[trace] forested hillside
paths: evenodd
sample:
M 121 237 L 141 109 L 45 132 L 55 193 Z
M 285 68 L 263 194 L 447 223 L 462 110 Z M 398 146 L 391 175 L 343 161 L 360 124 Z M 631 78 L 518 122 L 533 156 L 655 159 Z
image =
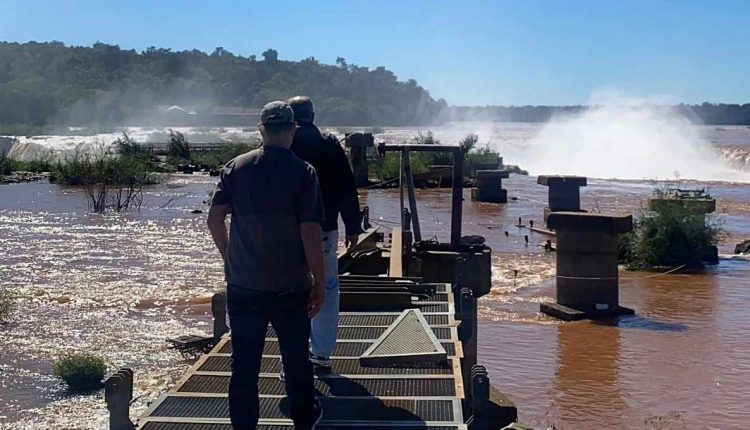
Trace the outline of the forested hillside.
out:
M 0 42 L 0 125 L 47 126 L 55 124 L 89 126 L 142 125 L 150 120 L 156 105 L 185 105 L 201 107 L 234 107 L 259 108 L 268 101 L 303 94 L 311 96 L 316 102 L 319 120 L 324 123 L 338 125 L 422 125 L 432 123 L 446 106 L 445 100 L 434 100 L 415 80 L 399 81 L 394 73 L 382 67 L 371 69 L 347 63 L 344 58 L 338 58 L 336 66 L 323 64 L 311 57 L 298 62 L 280 60 L 277 50 L 269 49 L 258 58 L 254 55 L 243 57 L 218 48 L 210 54 L 196 50 L 176 52 L 153 47 L 141 52 L 121 49 L 117 46 L 98 43 L 90 47 L 69 47 L 59 42 L 42 43 L 30 42 L 24 44 Z
M 324 65 L 312 57 L 297 62 L 280 60 L 277 50 L 268 49 L 258 57 L 251 55 L 245 58 L 218 47 L 210 54 L 198 50 L 174 52 L 168 49 L 152 47 L 140 52 L 101 43 L 88 47 L 69 47 L 60 42 L 38 43 L 18 43 L 0 42 L 0 134 L 33 134 L 56 131 L 56 126 L 92 126 L 96 128 L 130 125 L 225 125 L 226 113 L 234 114 L 231 124 L 253 126 L 257 119 L 250 114 L 268 101 L 303 94 L 311 96 L 317 104 L 318 122 L 328 125 L 395 126 L 430 125 L 447 121 L 485 121 L 544 122 L 558 114 L 575 113 L 588 108 L 584 106 L 520 106 L 448 107 L 444 99 L 436 100 L 414 80 L 399 81 L 394 73 L 382 67 L 372 69 L 351 64 L 339 56 L 335 65 Z M 750 125 L 750 104 L 704 104 L 698 105 L 677 105 L 678 109 L 698 123 L 715 124 Z M 182 108 L 166 111 L 173 104 Z M 165 118 L 177 122 L 165 124 Z M 174 113 L 182 114 L 183 118 L 175 118 Z

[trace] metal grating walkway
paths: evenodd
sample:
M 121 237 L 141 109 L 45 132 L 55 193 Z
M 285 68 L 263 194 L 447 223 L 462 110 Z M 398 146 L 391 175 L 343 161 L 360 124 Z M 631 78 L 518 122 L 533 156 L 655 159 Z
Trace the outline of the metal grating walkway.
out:
M 323 421 L 318 428 L 322 430 L 362 429 L 379 430 L 393 429 L 428 430 L 465 430 L 462 403 L 464 392 L 459 360 L 464 355 L 457 335 L 452 298 L 447 285 L 440 285 L 433 295 L 415 297 L 415 308 L 420 309 L 432 333 L 448 354 L 448 361 L 408 365 L 404 367 L 362 367 L 358 359 L 387 329 L 399 316 L 399 312 L 342 312 L 340 320 L 339 341 L 334 352 L 331 374 L 316 376 L 316 390 L 324 406 Z M 231 430 L 228 413 L 227 393 L 231 362 L 231 344 L 229 336 L 225 336 L 216 347 L 197 361 L 170 391 L 157 399 L 139 421 L 139 430 Z M 284 387 L 279 378 L 280 364 L 279 347 L 273 328 L 269 327 L 262 361 L 259 388 L 261 399 L 261 418 L 258 430 L 293 430 L 289 416 Z M 384 281 L 378 281 L 381 288 Z

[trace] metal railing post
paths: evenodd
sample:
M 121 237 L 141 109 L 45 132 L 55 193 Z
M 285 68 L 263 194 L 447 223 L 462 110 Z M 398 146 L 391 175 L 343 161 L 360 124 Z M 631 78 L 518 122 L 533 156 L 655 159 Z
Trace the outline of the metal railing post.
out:
M 451 245 L 455 247 L 459 246 L 461 237 L 462 221 L 463 189 L 464 159 L 464 151 L 460 149 L 453 152 L 453 179 L 451 229 Z
M 418 242 L 422 241 L 421 231 L 418 214 L 418 210 L 416 200 L 414 182 L 410 159 L 410 152 L 407 150 L 403 150 L 403 161 L 404 175 L 406 179 L 409 206 L 412 218 L 413 231 L 414 235 L 414 239 Z
M 124 367 L 116 372 L 105 381 L 105 400 L 109 414 L 109 430 L 133 430 L 135 427 L 129 416 L 129 409 L 133 394 L 133 371 Z

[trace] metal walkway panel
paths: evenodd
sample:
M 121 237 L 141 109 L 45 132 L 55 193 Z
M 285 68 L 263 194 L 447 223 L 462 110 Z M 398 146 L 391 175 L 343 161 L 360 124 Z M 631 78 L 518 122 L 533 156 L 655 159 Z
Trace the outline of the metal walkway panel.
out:
M 332 354 L 332 358 L 349 357 L 360 357 L 372 344 L 372 340 L 365 340 L 354 342 L 338 342 Z M 280 356 L 280 347 L 277 339 L 269 340 L 267 338 L 264 351 L 264 355 L 269 356 Z M 453 341 L 440 342 L 446 350 L 449 356 L 457 356 L 462 357 L 461 353 L 457 352 L 457 343 Z M 231 342 L 227 342 L 219 347 L 219 354 L 231 354 L 232 350 Z
M 332 373 L 343 375 L 395 375 L 402 374 L 406 375 L 415 374 L 438 374 L 443 375 L 452 374 L 454 371 L 452 364 L 445 362 L 437 362 L 430 365 L 410 368 L 383 368 L 363 367 L 358 359 L 339 359 L 333 358 L 331 369 Z M 231 372 L 231 357 L 227 356 L 221 356 L 209 355 L 196 370 L 203 372 Z M 261 363 L 261 373 L 270 374 L 279 374 L 281 369 L 280 359 L 277 357 L 263 357 Z
M 330 397 L 397 397 L 456 396 L 455 382 L 453 377 L 431 378 L 369 378 L 343 377 L 334 376 L 316 378 L 315 385 L 319 395 Z M 175 390 L 181 393 L 227 393 L 229 384 L 229 375 L 216 375 L 194 374 Z M 285 384 L 276 376 L 260 378 L 258 386 L 260 395 L 285 395 Z
M 459 400 L 443 399 L 392 399 L 370 398 L 345 398 L 328 397 L 320 399 L 323 406 L 323 423 L 360 421 L 381 422 L 399 421 L 404 422 L 453 422 L 461 406 Z M 165 398 L 150 415 L 156 417 L 229 418 L 228 398 L 224 396 L 218 397 L 195 397 L 170 395 Z M 286 398 L 274 397 L 260 397 L 260 420 L 289 420 L 289 406 Z

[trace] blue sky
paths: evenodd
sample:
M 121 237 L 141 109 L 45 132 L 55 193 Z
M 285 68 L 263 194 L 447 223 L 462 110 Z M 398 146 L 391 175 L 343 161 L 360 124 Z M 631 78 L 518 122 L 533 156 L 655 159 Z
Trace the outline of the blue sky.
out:
M 434 95 L 458 105 L 580 104 L 590 100 L 593 93 L 616 90 L 630 97 L 659 98 L 679 102 L 750 102 L 750 1 L 571 0 L 445 1 L 346 0 L 292 1 L 230 1 L 102 0 L 92 1 L 40 0 L 0 0 L 0 41 L 58 40 L 73 45 L 88 45 L 100 41 L 140 50 L 152 45 L 176 50 L 197 48 L 211 52 L 217 45 L 240 55 L 258 54 L 270 47 L 277 49 L 282 59 L 296 60 L 310 56 L 332 64 L 338 55 L 359 66 L 388 67 L 402 80 L 414 78 Z

